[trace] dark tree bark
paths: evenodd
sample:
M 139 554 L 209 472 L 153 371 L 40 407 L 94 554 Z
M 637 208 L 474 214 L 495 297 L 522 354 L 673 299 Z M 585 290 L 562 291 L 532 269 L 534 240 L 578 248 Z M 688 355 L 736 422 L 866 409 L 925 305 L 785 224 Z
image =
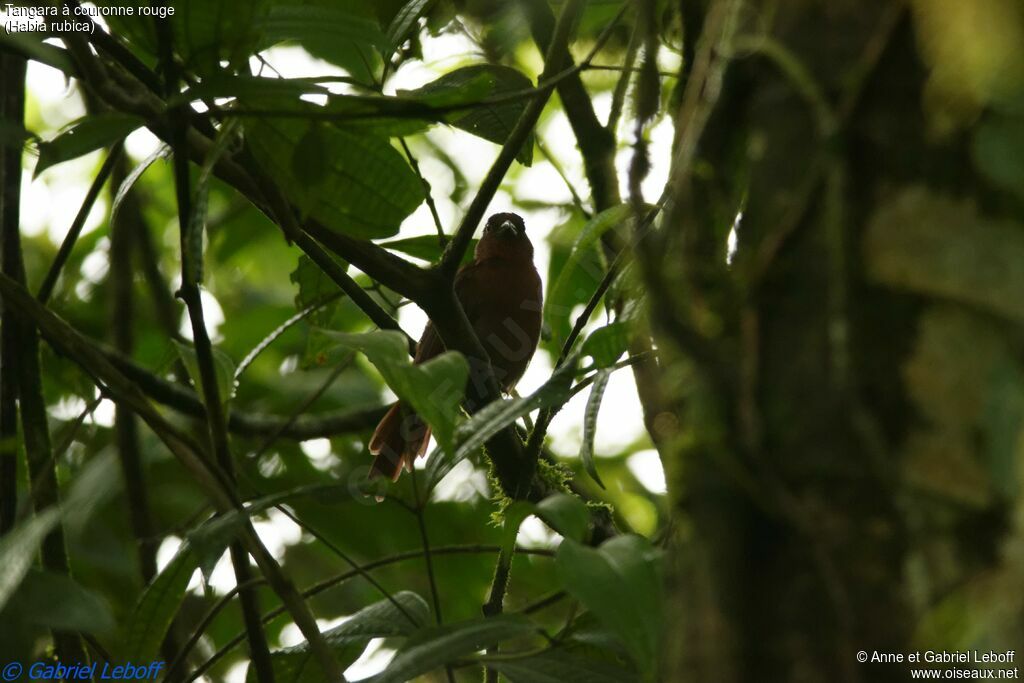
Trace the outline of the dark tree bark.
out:
M 894 188 L 915 182 L 958 195 L 980 191 L 963 139 L 929 141 L 922 99 L 928 73 L 919 54 L 910 14 L 896 3 L 822 2 L 775 3 L 768 44 L 745 40 L 760 29 L 739 13 L 734 53 L 712 52 L 713 59 L 732 59 L 719 100 L 702 100 L 714 109 L 698 143 L 697 158 L 713 170 L 679 184 L 660 231 L 642 244 L 658 347 L 690 370 L 666 374 L 660 382 L 677 424 L 665 448 L 674 515 L 687 523 L 670 552 L 670 622 L 678 627 L 666 643 L 665 680 L 764 681 L 905 681 L 908 672 L 899 667 L 858 664 L 857 651 L 909 652 L 912 621 L 903 574 L 908 554 L 907 522 L 898 504 L 901 444 L 915 418 L 900 372 L 915 339 L 919 300 L 868 282 L 861 254 L 867 227 Z M 739 209 L 738 250 L 730 267 L 725 264 L 725 237 Z M 720 373 L 700 352 L 704 341 L 723 351 Z

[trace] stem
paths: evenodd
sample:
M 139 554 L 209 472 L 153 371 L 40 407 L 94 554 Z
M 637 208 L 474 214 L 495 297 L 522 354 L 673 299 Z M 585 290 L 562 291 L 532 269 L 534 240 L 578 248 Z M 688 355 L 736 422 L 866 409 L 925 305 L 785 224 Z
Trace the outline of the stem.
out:
M 8 384 L 3 393 L 5 402 L 12 400 L 15 394 L 19 398 L 22 428 L 34 509 L 38 512 L 59 504 L 59 491 L 52 453 L 40 367 L 38 331 L 28 316 L 11 310 L 10 302 L 5 295 L 3 317 L 3 381 Z M 21 148 L 3 150 L 3 162 L 0 168 L 0 187 L 2 191 L 2 227 L 2 261 L 0 268 L 5 276 L 22 286 L 26 283 L 20 232 Z M 24 58 L 11 52 L 2 52 L 0 58 L 3 90 L 0 94 L 2 120 L 20 125 L 24 119 L 26 62 Z M 43 568 L 70 577 L 69 565 L 62 525 L 58 525 L 43 541 L 41 553 Z M 54 631 L 53 638 L 57 655 L 62 661 L 88 663 L 88 656 L 79 635 Z M 15 484 L 12 476 L 5 482 L 8 487 Z
M 57 254 L 40 287 L 37 297 L 43 304 L 47 303 L 55 288 L 63 268 L 71 254 L 74 246 L 79 237 L 90 212 L 104 184 L 119 161 L 123 151 L 123 141 L 112 146 L 100 169 L 89 188 L 83 201 L 59 249 Z
M 188 311 L 199 369 L 201 390 L 206 409 L 210 442 L 217 464 L 227 477 L 229 485 L 234 486 L 234 465 L 230 452 L 224 408 L 219 392 L 212 346 L 206 329 L 199 285 L 193 278 L 200 270 L 200 264 L 191 262 L 196 255 L 190 246 L 195 238 L 191 233 L 197 226 L 192 224 L 191 192 L 187 157 L 182 155 L 185 148 L 187 124 L 180 110 L 170 110 L 167 123 L 172 132 L 173 166 L 181 246 L 181 269 L 182 283 L 180 294 Z M 240 601 L 248 638 L 253 670 L 259 683 L 274 683 L 274 677 L 268 642 L 259 618 L 260 608 L 256 591 L 247 589 L 240 592 Z M 172 52 L 172 28 L 167 19 L 156 19 L 156 27 L 166 96 L 170 97 L 178 89 L 178 75 Z M 252 578 L 247 554 L 240 542 L 234 541 L 228 546 L 237 585 L 244 585 Z M 328 656 L 327 674 L 332 673 L 329 665 L 334 661 Z
M 432 188 L 427 180 L 420 170 L 419 165 L 403 137 L 399 137 L 399 141 L 406 156 L 410 164 L 421 183 L 424 189 L 425 201 L 429 209 L 433 219 L 438 236 L 440 245 L 443 249 L 448 241 L 434 201 L 431 192 Z
M 550 87 L 529 101 L 480 186 L 460 224 L 451 243 L 442 258 L 439 270 L 451 281 L 487 208 L 516 156 L 534 128 L 552 92 Z M 539 79 L 539 84 L 550 78 L 570 59 L 566 45 L 574 19 L 582 4 L 582 0 L 568 0 L 563 8 L 545 56 L 545 68 Z
M 443 622 L 440 597 L 436 579 L 428 533 L 425 521 L 425 512 L 426 500 L 421 500 L 415 470 L 414 468 L 410 475 L 412 483 L 415 504 L 414 511 L 417 521 L 430 588 L 436 623 L 440 626 Z M 449 663 L 445 668 L 449 683 L 455 683 L 454 671 Z

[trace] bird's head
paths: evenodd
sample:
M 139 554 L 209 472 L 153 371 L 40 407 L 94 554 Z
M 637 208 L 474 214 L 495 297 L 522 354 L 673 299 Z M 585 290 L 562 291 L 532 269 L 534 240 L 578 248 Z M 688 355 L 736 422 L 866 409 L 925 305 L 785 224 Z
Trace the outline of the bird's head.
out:
M 487 221 L 475 252 L 476 260 L 481 261 L 491 257 L 510 258 L 524 258 L 532 260 L 533 254 L 533 247 L 526 233 L 525 223 L 519 215 L 507 212 L 493 214 Z

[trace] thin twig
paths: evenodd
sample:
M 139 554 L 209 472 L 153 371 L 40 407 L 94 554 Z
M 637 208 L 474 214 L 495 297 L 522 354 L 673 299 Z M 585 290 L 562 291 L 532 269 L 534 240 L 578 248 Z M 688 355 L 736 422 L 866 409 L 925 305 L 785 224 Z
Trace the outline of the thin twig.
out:
M 446 235 L 432 195 L 432 189 L 430 184 L 422 173 L 417 160 L 411 151 L 404 137 L 398 137 L 399 141 L 409 163 L 418 178 L 423 186 L 425 201 L 432 216 L 438 236 L 440 246 L 442 249 L 447 245 L 448 239 Z
M 309 599 L 331 588 L 377 568 L 401 562 L 420 558 L 423 553 L 419 550 L 405 552 L 370 562 L 315 584 L 301 593 L 302 597 Z M 500 551 L 499 545 L 452 545 L 432 548 L 432 555 L 485 554 L 496 553 Z M 194 671 L 186 681 L 188 683 L 197 679 L 244 640 L 244 634 L 237 634 Z M 534 549 L 516 548 L 520 554 L 554 557 L 554 551 L 545 549 Z M 285 608 L 279 607 L 264 614 L 262 618 L 263 623 L 268 623 L 285 612 Z M 186 655 L 178 655 L 182 658 Z
M 55 288 L 62 270 L 68 259 L 101 190 L 107 179 L 118 162 L 123 151 L 123 141 L 117 143 L 112 146 L 98 173 L 93 180 L 71 225 L 65 236 L 50 268 L 46 274 L 36 297 L 43 303 L 47 303 Z

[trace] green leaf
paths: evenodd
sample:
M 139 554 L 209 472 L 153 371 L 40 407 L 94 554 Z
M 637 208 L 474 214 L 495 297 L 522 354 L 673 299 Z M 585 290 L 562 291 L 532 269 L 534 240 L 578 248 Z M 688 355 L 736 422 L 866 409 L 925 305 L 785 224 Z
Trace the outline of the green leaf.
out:
M 69 537 L 77 536 L 83 526 L 87 524 L 97 508 L 105 503 L 117 485 L 118 477 L 115 471 L 116 459 L 111 452 L 94 457 L 79 471 L 61 507 L 47 508 L 16 526 L 0 538 L 0 612 L 17 590 L 34 562 L 44 539 L 61 521 L 62 516 Z
M 314 262 L 307 255 L 300 255 L 296 269 L 290 274 L 290 280 L 299 287 L 294 300 L 296 309 L 300 311 L 328 300 L 338 298 L 342 293 L 336 283 Z M 327 325 L 333 316 L 337 304 L 323 306 L 309 315 L 308 319 L 312 325 L 323 327 Z M 338 263 L 347 270 L 347 264 Z
M 399 649 L 394 658 L 383 672 L 370 680 L 374 683 L 401 683 L 434 670 L 448 663 L 500 642 L 537 633 L 539 628 L 529 620 L 519 615 L 500 615 L 495 617 L 467 621 L 424 629 L 415 634 Z
M 74 631 L 102 635 L 114 633 L 117 625 L 109 604 L 103 597 L 85 588 L 66 575 L 40 571 L 31 571 L 18 590 L 15 598 L 21 613 L 28 622 L 44 627 L 64 631 Z
M 542 500 L 535 505 L 534 513 L 551 528 L 566 538 L 581 542 L 585 539 L 589 528 L 590 514 L 586 506 L 578 497 L 564 493 L 556 493 Z
M 316 496 L 322 501 L 339 502 L 352 497 L 352 489 L 346 484 L 331 483 L 302 486 L 268 495 L 248 503 L 241 509 L 222 513 L 208 520 L 186 535 L 186 541 L 197 557 L 197 563 L 204 576 L 208 579 L 216 563 L 229 543 L 233 541 L 243 527 L 252 517 L 280 504 L 297 498 Z
M 201 75 L 221 72 L 225 69 L 221 62 L 227 62 L 226 70 L 233 71 L 244 66 L 248 57 L 256 51 L 265 20 L 269 3 L 265 0 L 218 0 L 214 2 L 197 2 L 193 0 L 170 0 L 167 4 L 175 10 L 168 18 L 174 39 L 174 48 L 186 70 L 197 72 Z M 154 17 L 135 12 L 132 16 L 105 16 L 115 35 L 127 36 L 133 45 L 154 56 L 159 54 Z M 124 0 L 98 0 L 94 3 L 102 7 L 124 7 Z
M 0 539 L 0 609 L 1 611 L 21 584 L 35 560 L 43 540 L 58 523 L 60 519 L 60 511 L 56 508 L 49 508 L 18 525 Z
M 130 617 L 125 626 L 123 655 L 125 660 L 136 661 L 149 661 L 156 657 L 165 634 L 180 606 L 190 579 L 197 566 L 198 556 L 187 543 L 183 543 L 174 557 L 146 588 L 136 604 Z
M 358 238 L 384 238 L 395 234 L 403 220 L 422 202 L 424 195 L 422 184 L 399 152 L 393 148 L 387 138 L 368 131 L 354 132 L 316 122 L 263 118 L 246 123 L 246 137 L 258 161 L 277 183 L 284 193 L 304 214 L 317 219 L 330 228 Z M 308 154 L 316 176 L 302 170 L 303 150 Z M 315 135 L 316 151 L 311 152 L 309 135 Z
M 34 177 L 55 165 L 84 155 L 97 149 L 108 146 L 122 139 L 143 124 L 143 120 L 139 117 L 123 114 L 101 114 L 84 117 L 73 123 L 55 138 L 39 144 L 39 156 L 34 173 Z
M 182 92 L 168 99 L 168 106 L 190 103 L 199 100 L 221 98 L 241 98 L 258 99 L 275 98 L 283 96 L 297 98 L 305 94 L 329 94 L 328 90 L 315 79 L 307 78 L 271 78 L 242 74 L 237 75 L 223 72 L 211 75 Z
M 481 662 L 489 668 L 501 674 L 511 683 L 632 683 L 640 680 L 635 671 L 628 670 L 602 657 L 592 656 L 563 647 L 559 647 L 523 657 L 481 658 Z
M 293 40 L 301 44 L 324 42 L 350 42 L 377 48 L 385 46 L 387 40 L 380 30 L 376 22 L 341 9 L 324 5 L 294 5 L 274 5 L 262 22 L 263 38 L 263 46 L 267 47 L 280 42 Z
M 569 319 L 575 307 L 588 301 L 605 275 L 606 266 L 600 247 L 600 239 L 608 230 L 625 225 L 632 215 L 631 208 L 624 203 L 603 211 L 592 218 L 579 229 L 567 256 L 557 261 L 553 258 L 549 272 L 549 288 L 544 305 L 544 318 L 555 332 L 559 343 L 567 337 L 573 323 Z M 566 228 L 565 232 L 571 234 L 571 230 Z M 569 235 L 560 235 L 563 240 Z
M 116 192 L 112 203 L 110 224 L 114 223 L 124 200 L 135 184 L 152 164 L 161 157 L 166 158 L 170 153 L 170 148 L 167 144 L 162 144 L 148 157 L 140 163 L 127 175 L 118 188 Z
M 235 139 L 234 134 L 238 126 L 238 119 L 232 119 L 222 125 L 218 131 L 213 144 L 204 161 L 198 177 L 189 224 L 186 247 L 189 258 L 185 261 L 188 266 L 184 275 L 188 284 L 197 285 L 203 281 L 203 236 L 206 227 L 209 193 L 209 187 L 212 180 L 214 166 Z
M 427 486 L 429 491 L 457 464 L 479 448 L 494 435 L 523 416 L 540 408 L 564 404 L 568 398 L 572 380 L 575 376 L 577 355 L 573 355 L 564 362 L 541 387 L 528 396 L 505 400 L 497 400 L 484 407 L 459 426 L 456 436 L 458 446 L 451 458 L 436 452 L 431 455 L 427 465 Z
M 1024 199 L 1024 117 L 993 116 L 982 123 L 974 134 L 972 147 L 975 165 L 996 183 Z
M 214 347 L 212 348 L 218 392 L 221 402 L 227 404 L 234 395 L 235 387 L 234 373 L 235 369 L 234 363 L 225 353 Z M 198 393 L 203 396 L 201 375 L 195 347 L 173 340 L 180 356 Z
M 412 592 L 404 591 L 394 594 L 394 602 L 387 599 L 375 603 L 359 611 L 337 627 L 325 631 L 322 635 L 342 669 L 347 668 L 359 657 L 371 639 L 385 637 L 408 636 L 431 621 L 430 609 L 422 597 Z M 271 657 L 275 681 L 279 683 L 321 683 L 324 674 L 317 665 L 307 642 L 303 641 L 299 645 L 272 652 Z M 255 681 L 255 671 L 250 667 L 246 681 Z
M 468 364 L 463 356 L 456 352 L 447 352 L 422 364 L 412 365 L 407 340 L 401 333 L 393 331 L 377 331 L 361 334 L 352 334 L 324 331 L 326 335 L 343 346 L 362 352 L 381 374 L 390 388 L 431 426 L 439 444 L 447 452 L 454 452 L 455 425 L 460 413 L 460 407 L 469 373 Z
M 565 537 L 580 541 L 584 540 L 588 532 L 590 515 L 585 504 L 575 496 L 563 493 L 556 493 L 537 503 L 532 503 L 525 501 L 516 501 L 503 511 L 504 520 L 502 539 L 503 552 L 511 555 L 519 529 L 525 519 L 531 515 L 535 515 L 547 524 L 551 529 Z
M 424 15 L 433 3 L 434 0 L 409 0 L 399 11 L 393 19 L 387 30 L 387 44 L 384 56 L 388 60 L 407 38 L 410 32 L 415 26 L 420 17 Z
M 422 235 L 383 242 L 379 246 L 406 254 L 419 259 L 433 263 L 439 260 L 444 250 L 439 243 L 438 236 L 434 235 Z M 473 238 L 463 257 L 463 264 L 473 262 L 475 248 L 478 240 Z
M 585 341 L 581 351 L 582 355 L 591 357 L 599 368 L 606 368 L 614 364 L 626 350 L 630 335 L 630 326 L 623 322 L 613 322 L 594 331 Z
M 71 57 L 67 50 L 60 47 L 43 42 L 45 38 L 49 37 L 46 32 L 34 32 L 10 33 L 5 30 L 0 35 L 0 46 L 10 47 L 14 52 L 20 52 L 30 59 L 52 67 L 62 72 L 69 77 L 78 75 Z
M 597 372 L 585 411 L 583 435 L 580 454 L 581 460 L 585 470 L 602 489 L 606 488 L 599 476 L 594 459 L 594 443 L 596 434 L 597 420 L 598 415 L 606 387 L 612 371 L 605 368 Z
M 283 5 L 273 8 L 268 18 L 263 46 L 283 41 L 295 41 L 313 56 L 339 66 L 353 77 L 372 84 L 377 77 L 381 65 L 379 51 L 388 41 L 381 31 L 371 4 L 349 0 L 307 0 L 306 2 Z
M 563 586 L 623 642 L 638 667 L 649 677 L 656 666 L 663 614 L 662 584 L 660 568 L 660 553 L 647 540 L 635 535 L 625 535 L 608 540 L 596 550 L 567 539 L 559 547 L 556 557 L 556 567 Z
M 430 103 L 442 105 L 473 101 L 528 91 L 533 88 L 533 83 L 524 74 L 510 67 L 491 64 L 480 64 L 457 69 L 418 89 L 400 92 L 401 95 L 418 97 Z M 524 96 L 497 104 L 480 104 L 464 110 L 457 110 L 445 117 L 448 122 L 461 129 L 495 143 L 502 144 L 507 140 L 526 105 L 528 98 Z M 532 133 L 515 158 L 527 167 L 532 163 L 533 149 Z

